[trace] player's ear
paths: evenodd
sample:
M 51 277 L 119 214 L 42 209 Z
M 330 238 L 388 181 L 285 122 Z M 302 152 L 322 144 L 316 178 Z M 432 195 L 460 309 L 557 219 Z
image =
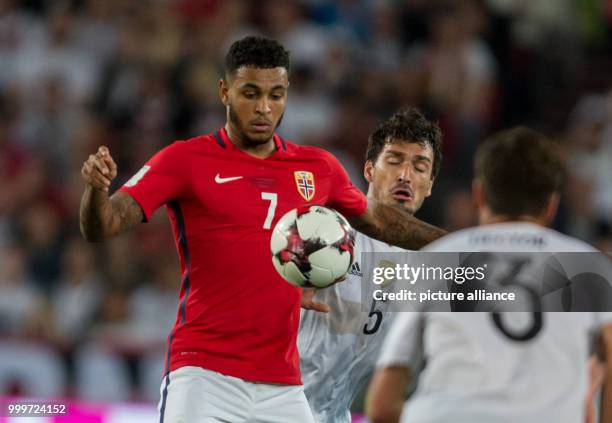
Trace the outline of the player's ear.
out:
M 483 209 L 485 205 L 485 199 L 483 187 L 481 182 L 476 179 L 474 179 L 472 183 L 472 198 L 475 208 L 479 211 Z
M 560 200 L 560 195 L 557 191 L 551 194 L 551 195 L 543 212 L 542 217 L 546 225 L 551 224 L 554 219 L 557 212 Z
M 364 176 L 367 182 L 371 183 L 373 179 L 374 165 L 372 161 L 371 160 L 367 160 L 364 166 Z
M 229 88 L 227 80 L 225 78 L 221 78 L 218 82 L 218 91 L 219 97 L 222 103 L 226 106 L 228 105 L 228 90 Z

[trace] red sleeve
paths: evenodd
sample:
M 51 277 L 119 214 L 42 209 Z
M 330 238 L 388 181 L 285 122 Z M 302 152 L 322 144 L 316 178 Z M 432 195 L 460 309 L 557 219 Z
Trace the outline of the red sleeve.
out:
M 364 194 L 356 187 L 352 184 L 346 171 L 334 155 L 326 151 L 327 159 L 332 171 L 332 187 L 330 196 L 327 205 L 336 210 L 346 217 L 351 217 L 363 215 L 367 208 L 367 200 Z
M 175 142 L 156 153 L 136 174 L 121 187 L 118 191 L 127 192 L 141 206 L 147 222 L 155 210 L 161 206 L 177 198 L 185 191 L 189 181 L 188 175 L 191 168 L 188 164 L 189 156 L 186 150 L 187 142 Z

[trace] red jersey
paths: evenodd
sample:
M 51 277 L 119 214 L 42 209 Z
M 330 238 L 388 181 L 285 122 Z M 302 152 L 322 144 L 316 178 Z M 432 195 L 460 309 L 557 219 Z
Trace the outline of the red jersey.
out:
M 218 133 L 173 143 L 159 152 L 121 188 L 138 202 L 148 220 L 157 207 L 166 204 L 180 258 L 182 279 L 176 323 L 169 337 L 166 372 L 185 366 L 197 366 L 250 381 L 285 384 L 301 384 L 298 353 L 296 343 L 300 313 L 300 289 L 284 281 L 273 267 L 270 248 L 271 231 L 279 218 L 292 209 L 307 204 L 328 205 L 348 217 L 363 214 L 367 205 L 365 197 L 350 181 L 344 169 L 333 155 L 321 149 L 296 145 L 274 136 L 276 151 L 264 160 L 249 155 L 234 146 L 223 128 Z

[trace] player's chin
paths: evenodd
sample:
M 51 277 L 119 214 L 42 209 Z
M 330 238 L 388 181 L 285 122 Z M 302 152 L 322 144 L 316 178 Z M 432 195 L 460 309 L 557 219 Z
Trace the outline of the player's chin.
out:
M 410 214 L 414 214 L 416 210 L 415 204 L 410 200 L 399 200 L 393 199 L 391 205 L 392 205 L 401 210 Z
M 254 143 L 258 143 L 262 144 L 268 142 L 273 136 L 274 132 L 273 128 L 269 130 L 265 131 L 249 131 L 247 135 L 248 135 L 249 139 Z

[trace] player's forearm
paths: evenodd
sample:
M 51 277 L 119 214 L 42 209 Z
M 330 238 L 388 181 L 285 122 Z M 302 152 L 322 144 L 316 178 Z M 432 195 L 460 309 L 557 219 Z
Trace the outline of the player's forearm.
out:
M 143 215 L 141 209 L 129 195 L 118 191 L 109 198 L 107 192 L 95 189 L 91 186 L 87 186 L 81 200 L 80 213 L 80 225 L 81 233 L 87 241 L 96 242 L 117 235 L 126 231 L 142 220 Z
M 410 380 L 410 371 L 406 368 L 398 367 L 380 369 L 376 371 L 371 381 L 366 397 L 366 413 L 369 419 L 374 423 L 398 423 L 402 414 L 406 393 L 406 389 Z
M 602 329 L 602 341 L 605 354 L 604 360 L 605 358 L 606 375 L 603 383 L 601 409 L 601 423 L 612 423 L 612 324 L 607 324 Z
M 112 220 L 112 208 L 109 197 L 107 192 L 95 189 L 91 186 L 87 186 L 81 199 L 80 210 L 80 229 L 83 236 L 87 241 L 94 242 L 102 240 L 113 235 Z
M 602 399 L 601 416 L 601 423 L 612 423 L 612 377 L 609 376 L 604 383 Z
M 352 219 L 351 223 L 355 229 L 371 237 L 402 248 L 412 250 L 418 250 L 433 241 L 445 235 L 446 231 L 424 222 L 407 213 L 389 205 L 369 203 L 368 209 L 364 215 L 356 219 Z
M 382 409 L 375 409 L 375 411 L 372 410 L 368 412 L 368 417 L 372 423 L 399 423 L 403 406 L 403 402 L 396 404 L 389 404 L 388 408 Z

